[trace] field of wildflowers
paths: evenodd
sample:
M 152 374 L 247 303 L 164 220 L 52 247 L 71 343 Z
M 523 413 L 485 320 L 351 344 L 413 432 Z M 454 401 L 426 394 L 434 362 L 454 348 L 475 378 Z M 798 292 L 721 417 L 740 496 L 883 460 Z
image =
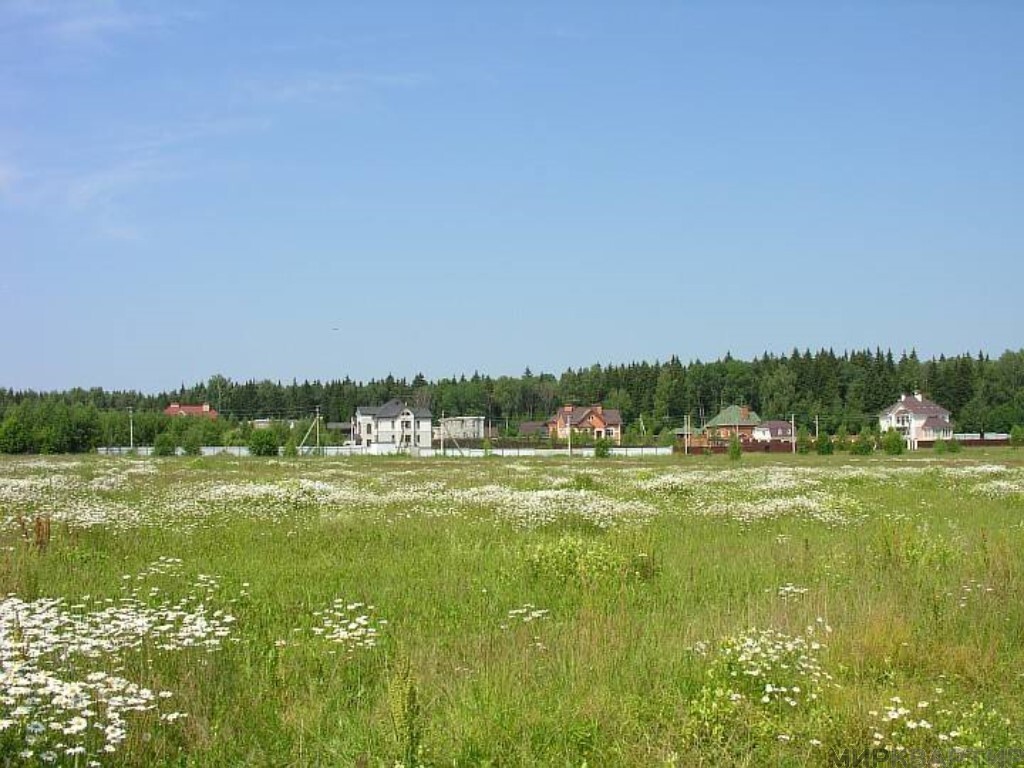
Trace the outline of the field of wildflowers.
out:
M 828 765 L 839 752 L 983 754 L 977 750 L 1024 749 L 1024 459 L 1011 450 L 949 455 L 921 453 L 896 458 L 771 456 L 564 460 L 123 458 L 5 458 L 0 467 L 0 765 L 354 765 L 558 766 Z

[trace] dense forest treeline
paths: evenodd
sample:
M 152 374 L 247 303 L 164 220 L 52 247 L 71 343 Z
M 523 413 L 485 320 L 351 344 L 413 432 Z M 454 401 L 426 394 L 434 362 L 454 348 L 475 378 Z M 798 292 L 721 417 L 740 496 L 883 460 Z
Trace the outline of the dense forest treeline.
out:
M 950 411 L 958 431 L 1003 432 L 1024 423 L 1024 350 L 1005 352 L 995 360 L 983 353 L 920 360 L 914 352 L 899 355 L 878 349 L 837 354 L 830 350 L 763 356 L 746 362 L 727 356 L 713 362 L 639 362 L 567 370 L 559 376 L 527 370 L 520 377 L 472 375 L 427 381 L 421 374 L 410 380 L 392 377 L 360 383 L 347 378 L 325 382 L 233 381 L 217 374 L 205 382 L 154 395 L 131 391 L 108 391 L 97 388 L 52 392 L 0 390 L 0 453 L 83 452 L 102 445 L 127 445 L 130 439 L 128 409 L 133 409 L 134 444 L 152 444 L 158 434 L 171 431 L 178 441 L 212 445 L 243 444 L 252 419 L 265 418 L 294 422 L 291 431 L 306 429 L 317 407 L 327 422 L 348 422 L 358 404 L 380 404 L 394 396 L 430 409 L 438 415 L 484 415 L 513 435 L 520 421 L 546 419 L 561 403 L 594 404 L 621 409 L 628 432 L 657 434 L 682 425 L 687 415 L 696 427 L 728 404 L 747 404 L 764 419 L 796 417 L 798 424 L 811 425 L 817 416 L 821 429 L 831 433 L 843 426 L 851 433 L 876 422 L 879 411 L 896 400 L 901 392 L 921 391 Z M 209 403 L 222 414 L 217 421 L 165 417 L 161 411 L 170 403 Z

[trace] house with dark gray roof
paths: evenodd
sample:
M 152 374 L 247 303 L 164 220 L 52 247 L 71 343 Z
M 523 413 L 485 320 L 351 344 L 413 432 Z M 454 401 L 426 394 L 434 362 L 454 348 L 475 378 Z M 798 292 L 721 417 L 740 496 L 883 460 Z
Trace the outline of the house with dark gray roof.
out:
M 953 428 L 949 420 L 950 412 L 936 403 L 926 398 L 918 391 L 911 395 L 902 394 L 899 401 L 890 406 L 881 413 L 879 419 L 880 428 L 883 432 L 894 429 L 904 436 L 908 449 L 917 449 L 919 441 L 952 440 Z
M 752 434 L 755 441 L 762 442 L 792 442 L 794 436 L 791 423 L 783 420 L 770 420 L 762 422 L 758 425 L 754 427 Z
M 432 415 L 429 409 L 410 406 L 399 399 L 393 399 L 382 405 L 376 406 L 358 406 L 352 421 L 352 438 L 356 445 L 366 447 L 377 445 L 393 445 L 401 449 L 414 448 L 430 448 L 432 439 Z

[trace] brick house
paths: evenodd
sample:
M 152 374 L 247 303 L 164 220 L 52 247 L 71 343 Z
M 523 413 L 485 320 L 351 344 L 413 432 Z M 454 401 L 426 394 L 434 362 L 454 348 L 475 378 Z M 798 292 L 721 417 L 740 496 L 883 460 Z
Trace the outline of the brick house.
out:
M 589 406 L 576 406 L 569 404 L 561 407 L 546 423 L 548 434 L 564 439 L 568 438 L 570 430 L 575 433 L 584 434 L 600 439 L 606 439 L 617 445 L 621 444 L 622 430 L 622 419 L 619 409 L 606 409 L 600 404 Z
M 704 439 L 709 443 L 721 442 L 730 440 L 733 435 L 738 435 L 741 442 L 749 442 L 754 440 L 754 431 L 761 423 L 760 417 L 747 406 L 732 405 L 725 408 L 705 425 L 703 432 Z
M 219 414 L 210 404 L 205 402 L 201 405 L 182 405 L 176 402 L 172 402 L 169 406 L 164 409 L 164 414 L 170 416 L 189 416 L 202 417 L 212 419 L 217 419 Z

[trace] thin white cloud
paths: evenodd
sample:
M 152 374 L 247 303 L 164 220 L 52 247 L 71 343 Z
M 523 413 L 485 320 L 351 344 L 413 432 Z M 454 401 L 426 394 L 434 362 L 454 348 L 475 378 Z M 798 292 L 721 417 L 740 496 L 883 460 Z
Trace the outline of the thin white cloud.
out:
M 232 136 L 242 133 L 265 130 L 271 125 L 270 119 L 259 117 L 203 117 L 173 125 L 165 126 L 143 126 L 133 131 L 127 130 L 130 135 L 123 140 L 117 151 L 122 154 L 141 154 L 161 151 L 207 139 Z
M 89 223 L 99 236 L 119 240 L 140 240 L 144 233 L 131 219 L 132 199 L 150 189 L 197 172 L 197 163 L 194 151 L 205 139 L 229 136 L 267 127 L 267 121 L 259 119 L 227 118 L 202 118 L 170 126 L 141 126 L 127 132 L 117 144 L 79 148 L 72 161 L 60 162 L 51 158 L 33 165 L 15 168 L 9 164 L 0 163 L 0 205 L 72 216 Z
M 167 175 L 166 169 L 162 169 L 159 158 L 139 158 L 130 159 L 117 165 L 71 176 L 66 179 L 66 201 L 73 209 L 80 210 L 107 208 L 113 204 L 129 190 L 138 186 L 152 183 Z
M 117 38 L 149 29 L 165 27 L 174 21 L 192 17 L 189 13 L 180 9 L 169 10 L 168 6 L 149 6 L 140 2 L 126 6 L 119 0 L 9 0 L 0 5 L 0 30 L 9 36 L 33 40 L 62 50 L 79 52 L 105 50 Z
M 383 88 L 413 88 L 423 85 L 428 79 L 419 73 L 370 73 L 348 72 L 308 72 L 289 77 L 270 80 L 249 80 L 243 86 L 246 93 L 259 100 L 280 102 L 313 101 Z

